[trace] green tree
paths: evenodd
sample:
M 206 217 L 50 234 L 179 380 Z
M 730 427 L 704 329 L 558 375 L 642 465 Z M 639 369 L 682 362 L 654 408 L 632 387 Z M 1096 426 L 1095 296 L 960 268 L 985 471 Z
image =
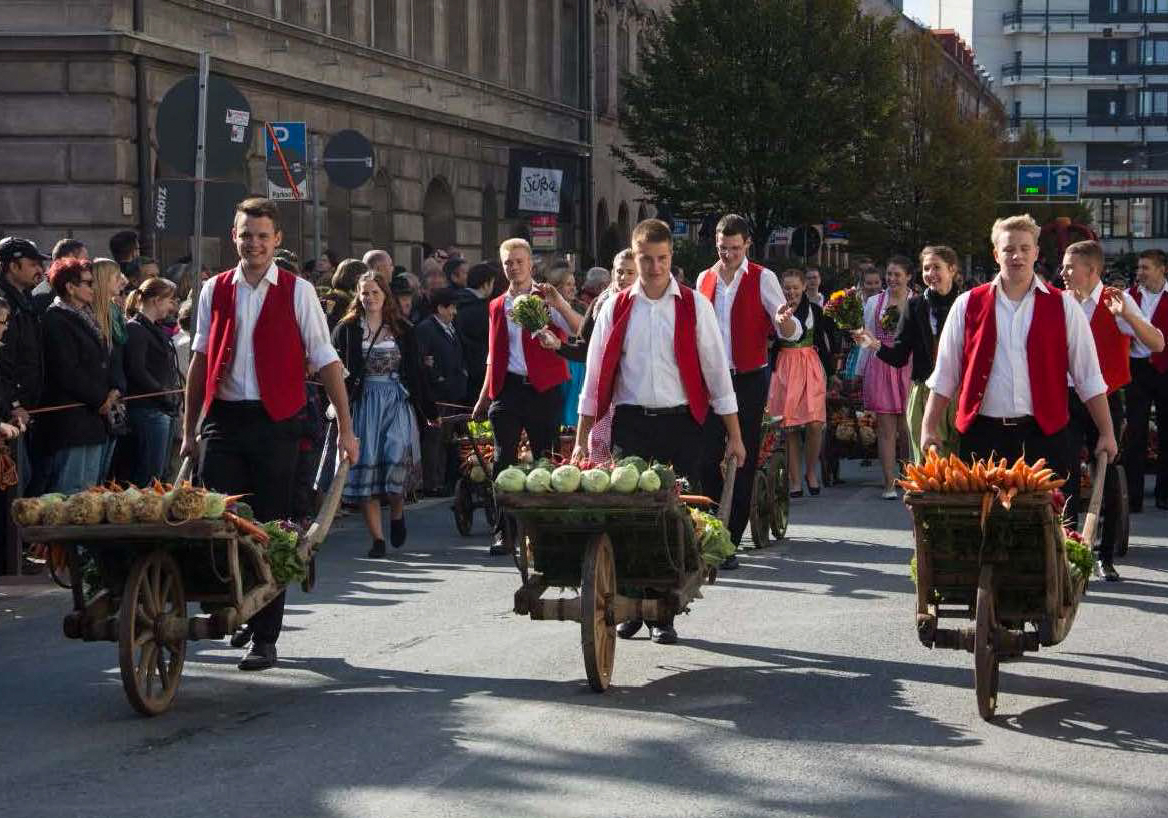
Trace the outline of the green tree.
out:
M 940 46 L 929 32 L 911 32 L 898 36 L 893 44 L 902 64 L 902 86 L 889 147 L 879 158 L 881 180 L 865 199 L 863 212 L 849 225 L 852 248 L 882 257 L 896 252 L 913 256 L 926 244 L 948 244 L 964 256 L 983 251 L 995 216 L 1001 146 L 990 120 L 980 120 L 959 109 L 953 81 Z
M 898 63 L 888 46 L 896 22 L 861 13 L 856 0 L 677 0 L 667 17 L 647 36 L 640 75 L 623 78 L 626 99 L 621 121 L 628 145 L 613 148 L 625 176 L 679 214 L 696 218 L 707 213 L 738 212 L 752 220 L 756 247 L 763 247 L 773 228 L 806 222 L 819 223 L 829 214 L 839 218 L 854 211 L 877 166 L 870 158 L 880 154 L 896 105 Z

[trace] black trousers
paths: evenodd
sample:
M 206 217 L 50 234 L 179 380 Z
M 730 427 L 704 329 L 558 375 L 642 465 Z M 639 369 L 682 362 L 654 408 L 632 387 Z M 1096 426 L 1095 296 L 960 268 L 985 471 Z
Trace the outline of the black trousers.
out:
M 1073 449 L 1069 425 L 1051 435 L 1045 434 L 1033 418 L 1011 425 L 1005 425 L 999 420 L 979 415 L 970 428 L 961 438 L 960 456 L 964 459 L 991 457 L 1005 458 L 1011 463 L 1024 453 L 1028 463 L 1044 457 L 1049 467 L 1062 477 L 1068 478 L 1073 464 L 1077 464 L 1078 448 Z
M 451 490 L 457 478 L 460 466 L 458 446 L 453 443 L 454 431 L 449 428 L 439 428 L 424 426 L 421 433 L 423 480 L 423 486 L 426 491 Z M 447 407 L 439 407 L 439 417 L 458 414 L 459 410 Z
M 1075 456 L 1071 477 L 1067 485 L 1067 522 L 1077 527 L 1079 512 L 1085 512 L 1086 503 L 1081 499 L 1081 470 L 1078 466 L 1082 447 L 1086 446 L 1089 464 L 1094 464 L 1094 448 L 1098 440 L 1099 432 L 1087 409 L 1072 388 L 1069 395 L 1070 421 L 1068 427 L 1071 449 Z M 1118 520 L 1123 511 L 1113 503 L 1118 465 L 1113 463 L 1107 466 L 1105 477 L 1102 526 L 1102 536 L 1098 553 L 1102 560 L 1109 561 L 1113 558 Z M 1114 429 L 1118 429 L 1122 420 L 1123 406 L 1119 391 L 1108 395 L 1108 404 Z
M 649 461 L 653 460 L 672 465 L 676 474 L 687 479 L 693 487 L 699 485 L 702 463 L 703 428 L 689 412 L 665 415 L 647 415 L 638 408 L 619 404 L 614 411 L 612 429 L 612 443 L 614 448 L 619 447 L 624 455 L 637 455 Z M 665 627 L 673 627 L 673 616 L 650 623 Z
M 295 418 L 279 422 L 273 422 L 259 401 L 228 402 L 215 400 L 201 429 L 205 447 L 199 473 L 205 486 L 227 494 L 250 494 L 247 499 L 259 521 L 288 520 L 293 514 L 293 499 L 301 423 Z M 275 644 L 281 631 L 286 594 L 282 593 L 250 619 L 255 642 Z
M 1123 460 L 1127 478 L 1131 511 L 1142 510 L 1144 498 L 1144 478 L 1146 467 L 1150 408 L 1155 404 L 1159 431 L 1156 494 L 1158 500 L 1168 499 L 1168 375 L 1157 372 L 1148 359 L 1131 358 L 1132 381 L 1126 388 L 1127 428 L 1123 454 Z
M 559 433 L 563 412 L 563 390 L 560 386 L 539 393 L 521 376 L 507 373 L 501 393 L 488 407 L 488 418 L 492 424 L 495 454 L 495 474 L 516 463 L 521 432 L 526 430 L 532 453 L 537 460 L 558 450 Z M 502 531 L 503 516 L 499 515 L 497 531 Z
M 729 525 L 731 538 L 735 545 L 739 545 L 749 520 L 761 433 L 761 425 L 769 384 L 768 370 L 764 368 L 751 372 L 733 375 L 732 380 L 738 404 L 738 417 L 746 453 L 746 462 L 736 474 Z M 711 412 L 704 426 L 702 479 L 702 491 L 716 501 L 721 497 L 723 482 L 721 464 L 725 454 L 726 432 L 722 417 Z

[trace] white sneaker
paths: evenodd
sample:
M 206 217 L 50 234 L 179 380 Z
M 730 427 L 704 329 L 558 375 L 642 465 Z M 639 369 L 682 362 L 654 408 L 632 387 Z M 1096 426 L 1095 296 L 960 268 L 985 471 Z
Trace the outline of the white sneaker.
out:
M 894 489 L 886 489 L 882 494 L 882 498 L 888 500 L 894 500 L 898 498 L 898 492 Z

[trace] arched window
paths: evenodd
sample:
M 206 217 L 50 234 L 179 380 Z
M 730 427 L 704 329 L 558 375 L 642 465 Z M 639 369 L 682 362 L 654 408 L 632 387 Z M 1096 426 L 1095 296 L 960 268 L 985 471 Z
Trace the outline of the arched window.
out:
M 413 0 L 412 8 L 413 40 L 413 58 L 425 62 L 433 62 L 434 30 L 434 5 L 433 0 Z
M 496 82 L 499 78 L 499 26 L 500 4 L 499 0 L 479 0 L 480 17 L 479 24 L 481 63 L 481 74 L 484 79 Z
M 621 20 L 617 28 L 617 101 L 618 111 L 623 110 L 624 104 L 624 83 L 631 69 L 629 32 L 626 21 Z
M 488 185 L 482 195 L 481 225 L 482 247 L 482 257 L 486 260 L 492 259 L 498 252 L 499 241 L 498 232 L 498 209 L 497 194 L 493 185 Z
M 561 51 L 561 100 L 568 105 L 579 106 L 579 0 L 562 0 L 560 45 Z
M 456 242 L 456 225 L 453 196 L 449 187 L 444 179 L 438 177 L 432 180 L 426 191 L 423 206 L 423 241 L 433 247 L 442 248 L 453 246 Z
M 595 19 L 595 50 L 596 74 L 595 81 L 596 109 L 599 114 L 605 114 L 609 113 L 610 59 L 610 42 L 607 17 L 602 14 L 598 14 Z
M 650 218 L 649 212 L 647 207 L 643 203 L 638 206 L 637 220 L 638 224 L 646 219 Z
M 622 244 L 629 245 L 631 234 L 629 220 L 629 208 L 627 203 L 623 202 L 619 205 L 617 223 L 618 231 Z
M 511 0 L 508 4 L 507 38 L 509 53 L 510 83 L 514 88 L 527 88 L 526 70 L 528 30 L 527 0 Z
M 465 73 L 467 69 L 468 59 L 468 7 L 467 0 L 447 0 L 446 4 L 447 50 L 447 66 L 452 70 Z

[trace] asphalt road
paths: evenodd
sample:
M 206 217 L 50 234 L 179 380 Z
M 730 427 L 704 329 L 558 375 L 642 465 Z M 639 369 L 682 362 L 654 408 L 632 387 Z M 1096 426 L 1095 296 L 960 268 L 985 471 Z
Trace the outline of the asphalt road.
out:
M 1133 544 L 1118 584 L 1093 583 L 1066 642 L 1002 669 L 998 718 L 989 724 L 977 716 L 969 654 L 923 649 L 914 634 L 908 515 L 901 504 L 880 500 L 874 473 L 850 465 L 847 485 L 795 502 L 789 538 L 780 548 L 743 554 L 741 570 L 723 575 L 679 622 L 680 645 L 660 647 L 642 637 L 618 644 L 613 690 L 594 695 L 584 680 L 577 625 L 521 620 L 510 611 L 518 574 L 503 559 L 488 557 L 481 521 L 473 538 L 460 539 L 444 506 L 411 512 L 408 547 L 383 562 L 363 558 L 368 545 L 354 518 L 347 518 L 327 544 L 316 593 L 292 592 L 278 670 L 248 676 L 234 669 L 239 653 L 216 641 L 193 644 L 174 710 L 153 720 L 137 716 L 123 698 L 114 645 L 68 642 L 61 635 L 64 593 L 0 595 L 0 812 L 1 816 L 329 816 L 630 816 L 1102 816 L 1117 818 L 1165 815 L 1168 765 L 1168 513 L 1150 510 L 1134 518 Z

